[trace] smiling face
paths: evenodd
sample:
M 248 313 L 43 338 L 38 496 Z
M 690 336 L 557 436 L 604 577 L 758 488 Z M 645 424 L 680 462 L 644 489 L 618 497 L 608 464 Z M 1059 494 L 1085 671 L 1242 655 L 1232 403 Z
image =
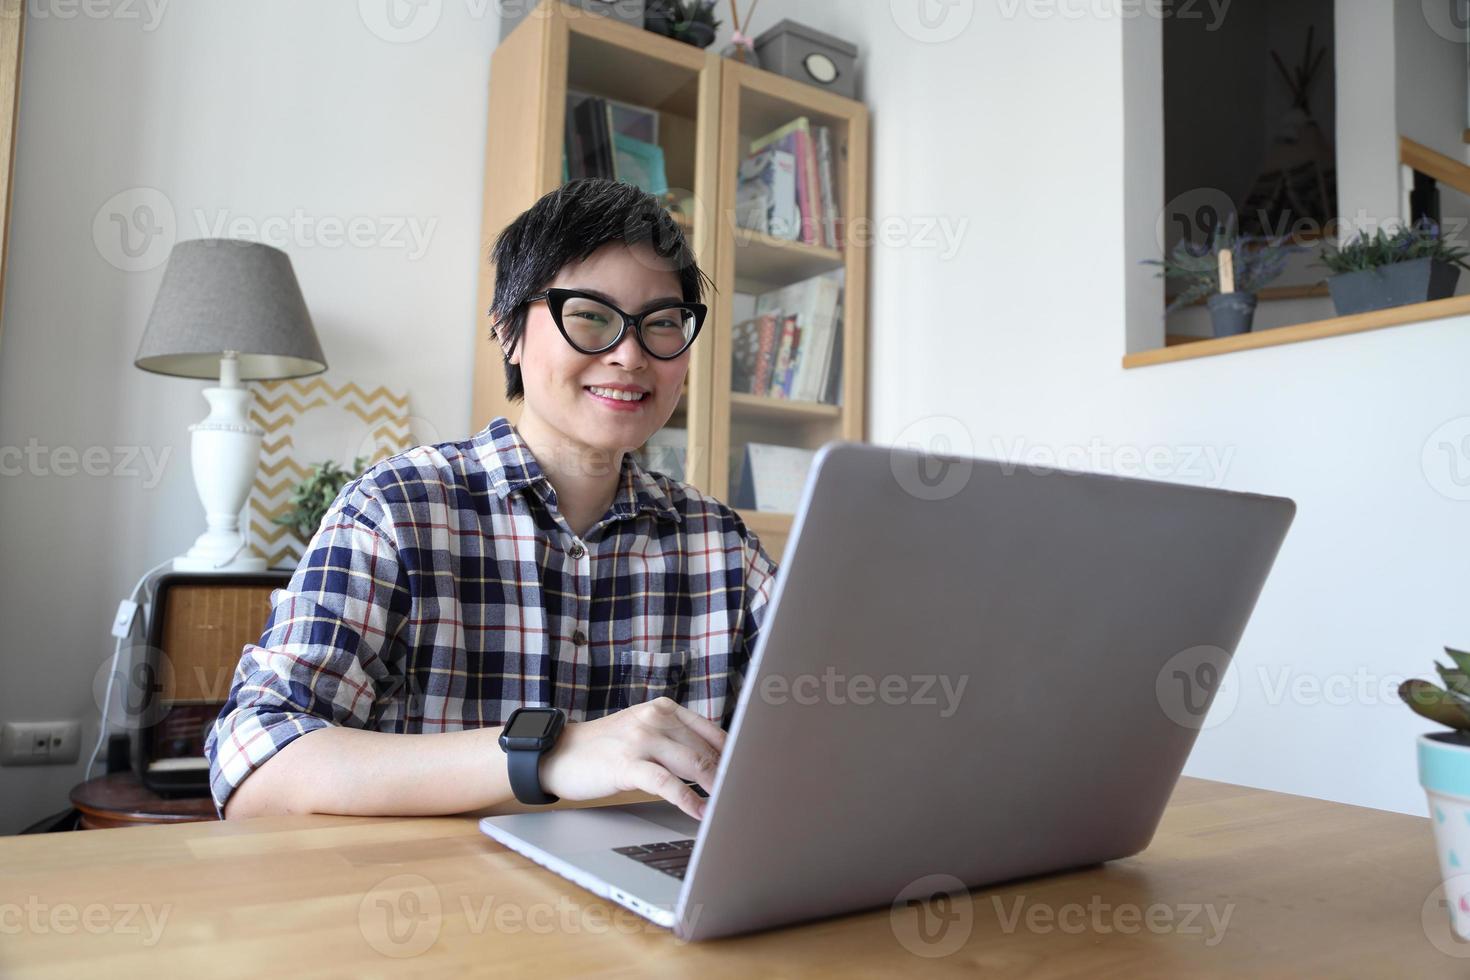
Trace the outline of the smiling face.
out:
M 572 450 L 620 451 L 638 448 L 668 420 L 676 406 L 689 364 L 689 350 L 672 361 L 653 358 L 643 350 L 631 329 L 614 349 L 590 356 L 573 349 L 559 331 L 546 302 L 539 301 L 530 305 L 525 330 L 509 360 L 519 367 L 524 388 L 524 407 L 517 427 L 530 439 L 532 433 L 555 441 Z M 581 261 L 566 264 L 548 286 L 598 293 L 619 308 L 633 315 L 662 302 L 683 302 L 679 278 L 649 245 L 609 242 Z M 563 312 L 564 323 L 573 314 L 569 306 Z M 626 400 L 629 393 L 642 393 L 638 400 Z M 609 388 L 625 393 L 615 397 Z

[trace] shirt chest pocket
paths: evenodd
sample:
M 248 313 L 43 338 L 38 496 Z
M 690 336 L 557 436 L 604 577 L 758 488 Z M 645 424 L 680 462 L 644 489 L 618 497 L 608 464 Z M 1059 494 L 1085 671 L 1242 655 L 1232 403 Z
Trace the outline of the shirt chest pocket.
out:
M 686 694 L 689 650 L 657 651 L 623 649 L 615 655 L 613 670 L 612 710 L 619 710 L 665 696 L 682 703 Z

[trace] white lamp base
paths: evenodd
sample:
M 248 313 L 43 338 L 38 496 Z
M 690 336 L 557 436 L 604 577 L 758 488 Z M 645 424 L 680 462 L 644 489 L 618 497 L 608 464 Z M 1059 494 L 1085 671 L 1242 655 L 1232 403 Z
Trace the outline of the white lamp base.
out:
M 173 566 L 176 571 L 217 573 L 265 571 L 268 562 L 246 543 L 240 529 L 240 515 L 249 494 L 258 466 L 263 431 L 249 421 L 248 412 L 252 391 L 239 386 L 238 371 L 232 355 L 221 360 L 221 387 L 206 388 L 203 393 L 212 408 L 208 418 L 191 427 L 191 461 L 196 488 L 206 511 L 207 529 L 185 555 L 175 558 Z

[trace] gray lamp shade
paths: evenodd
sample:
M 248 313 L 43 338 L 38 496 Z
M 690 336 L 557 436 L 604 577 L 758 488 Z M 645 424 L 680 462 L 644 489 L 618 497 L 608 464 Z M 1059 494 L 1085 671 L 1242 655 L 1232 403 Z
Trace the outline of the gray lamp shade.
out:
M 172 250 L 152 312 L 135 359 L 136 367 L 161 374 L 204 379 L 219 379 L 221 354 L 238 351 L 241 380 L 263 380 L 299 377 L 323 372 L 327 365 L 287 253 L 265 244 L 225 239 L 197 239 L 177 243 Z

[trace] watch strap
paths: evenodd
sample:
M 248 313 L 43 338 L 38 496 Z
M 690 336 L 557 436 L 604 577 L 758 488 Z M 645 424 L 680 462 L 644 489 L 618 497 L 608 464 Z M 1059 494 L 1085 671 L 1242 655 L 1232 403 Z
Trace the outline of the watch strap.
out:
M 539 777 L 539 765 L 543 752 L 531 750 L 511 750 L 506 753 L 508 757 L 508 768 L 511 787 L 517 800 L 525 804 L 542 805 L 558 802 L 559 797 L 544 792 Z

